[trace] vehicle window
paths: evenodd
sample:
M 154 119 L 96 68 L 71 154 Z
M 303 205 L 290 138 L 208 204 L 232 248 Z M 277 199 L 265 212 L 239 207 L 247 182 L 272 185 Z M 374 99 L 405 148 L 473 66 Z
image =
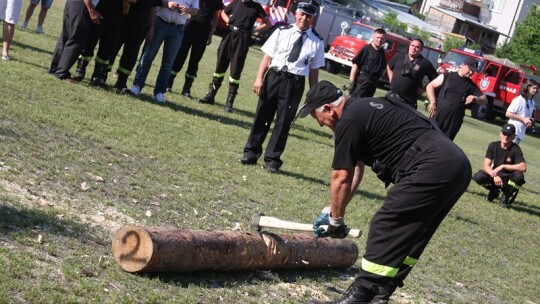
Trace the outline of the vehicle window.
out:
M 399 43 L 397 45 L 397 52 L 400 53 L 408 53 L 408 46 L 407 44 Z
M 357 25 L 353 24 L 348 34 L 350 36 L 367 41 L 367 42 L 371 42 L 372 37 L 373 33 L 373 30 Z
M 393 50 L 394 46 L 394 43 L 396 43 L 392 40 L 386 40 L 385 45 L 384 43 L 384 48 L 386 51 L 390 51 Z
M 287 0 L 278 0 L 277 2 L 277 6 L 286 7 L 287 5 Z
M 485 69 L 484 74 L 490 77 L 496 77 L 499 71 L 499 67 L 494 65 L 490 65 Z
M 504 81 L 514 84 L 518 85 L 520 81 L 521 77 L 520 72 L 516 71 L 509 71 L 506 76 L 505 75 Z

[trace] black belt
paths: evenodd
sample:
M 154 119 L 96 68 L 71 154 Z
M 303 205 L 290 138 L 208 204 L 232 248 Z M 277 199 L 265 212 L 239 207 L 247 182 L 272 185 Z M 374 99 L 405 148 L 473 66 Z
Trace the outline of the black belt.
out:
M 304 80 L 305 78 L 305 76 L 297 75 L 286 71 L 286 66 L 285 66 L 281 68 L 283 69 L 278 69 L 277 67 L 273 67 L 269 69 L 269 71 L 277 75 L 284 76 L 284 77 L 293 79 L 298 80 Z
M 169 22 L 165 20 L 161 17 L 158 16 L 159 19 L 163 22 L 170 26 L 175 27 L 181 26 L 185 24 L 178 24 L 173 22 Z
M 386 93 L 385 97 L 390 100 L 396 102 L 400 102 L 408 105 L 415 109 L 417 109 L 417 105 L 416 102 L 411 102 L 406 99 L 402 97 L 398 94 L 390 90 Z
M 364 75 L 373 80 L 373 79 L 377 79 L 380 78 L 380 75 L 375 74 L 364 71 L 360 71 L 359 74 Z
M 230 30 L 234 32 L 237 32 L 247 34 L 251 34 L 251 31 L 249 30 L 244 29 L 237 27 L 233 25 L 229 25 Z

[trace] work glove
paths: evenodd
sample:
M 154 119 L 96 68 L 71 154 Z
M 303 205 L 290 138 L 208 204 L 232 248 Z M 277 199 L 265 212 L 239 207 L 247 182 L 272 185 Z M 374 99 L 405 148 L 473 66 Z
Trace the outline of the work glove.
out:
M 340 238 L 342 239 L 343 238 L 347 237 L 347 226 L 344 224 L 342 224 L 338 226 L 329 225 L 328 228 L 328 229 L 323 236 L 323 237 Z
M 352 93 L 354 90 L 355 86 L 354 82 L 350 82 L 347 84 L 342 86 L 342 90 L 345 91 L 349 91 L 347 92 Z
M 321 227 L 319 226 L 324 225 L 330 225 L 329 219 L 329 215 L 330 211 L 329 207 L 324 207 L 326 208 L 323 208 L 319 216 L 314 223 L 313 226 L 314 233 L 317 238 L 322 237 L 327 232 Z

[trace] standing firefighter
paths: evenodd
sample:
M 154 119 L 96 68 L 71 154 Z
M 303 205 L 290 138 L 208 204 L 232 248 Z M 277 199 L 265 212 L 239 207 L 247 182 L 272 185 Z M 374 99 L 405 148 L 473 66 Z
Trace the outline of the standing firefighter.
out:
M 317 237 L 345 238 L 347 234 L 344 219 L 346 208 L 362 180 L 364 165 L 372 166 L 378 177 L 388 183 L 394 183 L 382 205 L 372 219 L 359 274 L 343 297 L 333 303 L 388 303 L 390 297 L 398 286 L 402 286 L 404 280 L 418 260 L 439 225 L 466 189 L 471 179 L 471 167 L 466 155 L 425 117 L 410 107 L 382 98 L 349 98 L 332 84 L 322 80 L 307 92 L 306 102 L 299 112 L 298 117 L 310 115 L 322 126 L 326 126 L 333 130 L 335 135 L 335 147 L 330 186 L 330 213 L 322 213 L 315 223 L 314 228 Z M 326 232 L 319 225 L 329 225 Z
M 187 69 L 185 73 L 185 82 L 181 94 L 191 98 L 191 87 L 197 75 L 198 67 L 199 62 L 202 58 L 207 46 L 211 43 L 213 33 L 217 24 L 218 11 L 223 8 L 223 4 L 221 0 L 201 0 L 199 11 L 186 25 L 181 46 L 174 61 L 167 85 L 167 91 L 171 92 L 173 84 L 177 74 L 182 68 L 189 54 L 189 61 Z M 208 37 L 206 40 L 202 37 Z
M 216 67 L 212 81 L 209 86 L 209 92 L 198 102 L 206 104 L 215 104 L 214 98 L 223 81 L 224 76 L 230 63 L 231 70 L 229 80 L 229 90 L 225 107 L 226 112 L 232 112 L 234 101 L 237 94 L 240 82 L 240 77 L 242 72 L 249 48 L 252 30 L 255 21 L 259 18 L 264 22 L 252 31 L 256 33 L 260 32 L 272 25 L 260 3 L 249 0 L 237 0 L 230 4 L 221 12 L 221 16 L 230 28 L 230 32 L 223 38 L 219 46 Z
M 318 83 L 318 69 L 324 65 L 324 46 L 322 38 L 310 28 L 310 22 L 317 13 L 318 3 L 308 2 L 300 2 L 296 11 L 295 20 L 295 25 L 286 25 L 279 28 L 273 33 L 261 49 L 265 54 L 261 62 L 254 85 L 254 91 L 259 97 L 257 108 L 253 125 L 244 149 L 244 157 L 239 161 L 243 164 L 255 164 L 262 153 L 262 145 L 268 133 L 275 115 L 276 119 L 272 134 L 267 147 L 264 159 L 266 171 L 276 173 L 282 165 L 281 155 L 285 148 L 291 124 L 294 118 L 302 97 L 305 85 L 305 77 L 308 76 L 310 87 Z

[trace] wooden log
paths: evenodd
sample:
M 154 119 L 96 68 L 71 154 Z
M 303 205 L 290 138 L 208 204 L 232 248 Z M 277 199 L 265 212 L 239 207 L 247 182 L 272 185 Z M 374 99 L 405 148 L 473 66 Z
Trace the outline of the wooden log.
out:
M 147 228 L 131 226 L 127 226 L 118 230 L 113 237 L 112 244 L 113 256 L 122 269 L 128 272 L 163 272 L 182 273 L 200 271 L 230 271 L 253 270 L 293 269 L 347 268 L 353 265 L 358 257 L 358 248 L 355 242 L 349 239 L 316 238 L 308 234 L 285 234 L 279 235 L 266 232 L 243 233 L 232 231 L 210 231 L 164 228 Z

